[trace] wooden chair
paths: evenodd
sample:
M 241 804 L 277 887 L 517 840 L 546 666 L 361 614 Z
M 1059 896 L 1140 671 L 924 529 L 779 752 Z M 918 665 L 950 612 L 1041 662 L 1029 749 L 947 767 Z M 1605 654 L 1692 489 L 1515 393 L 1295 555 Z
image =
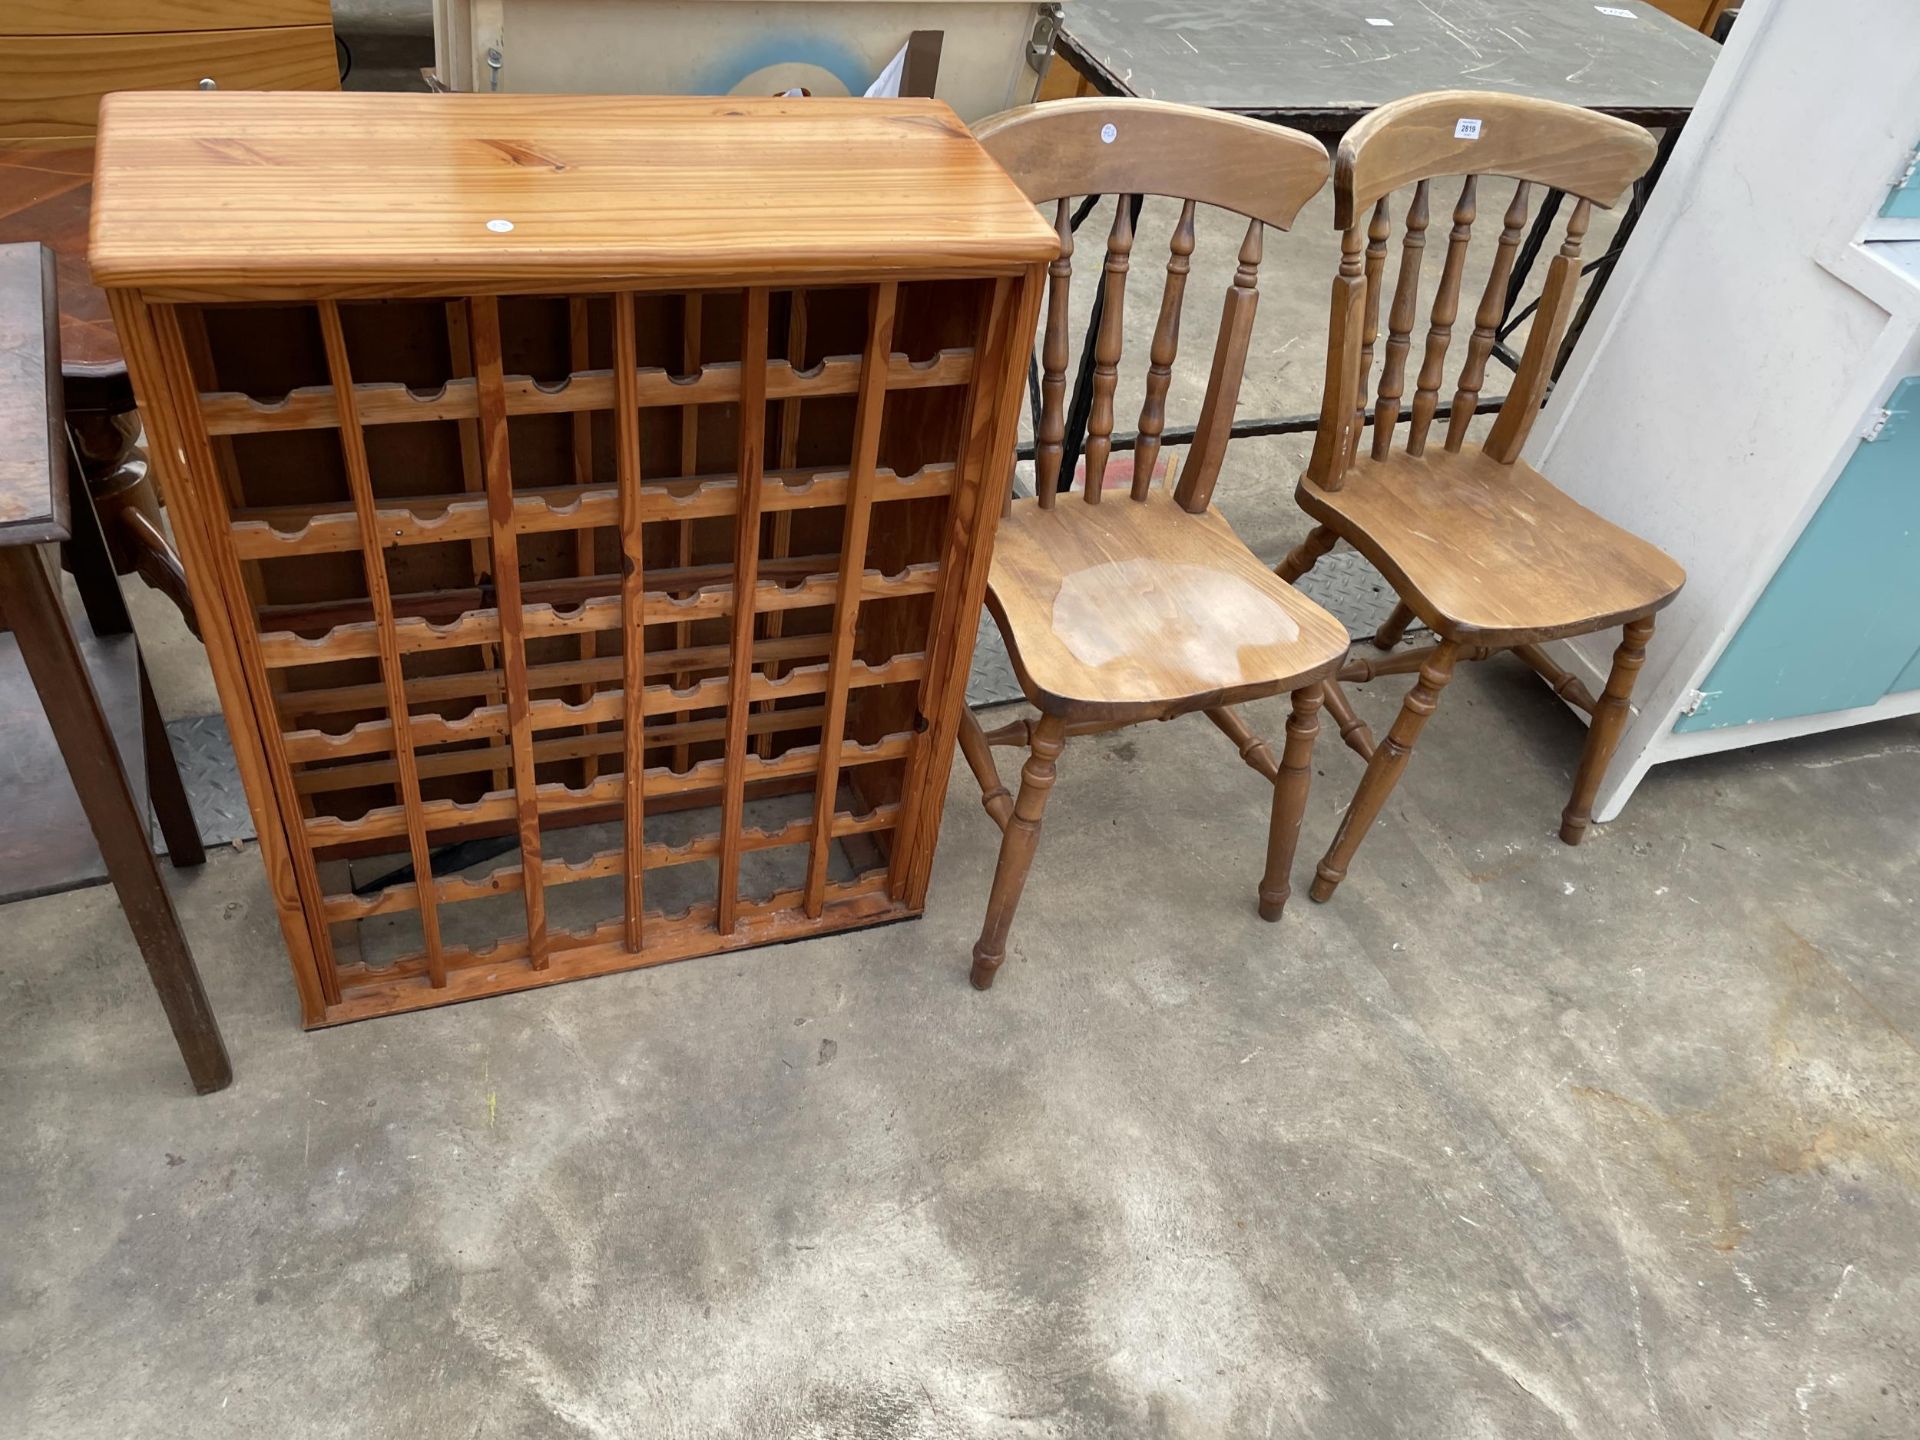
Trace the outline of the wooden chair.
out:
M 1367 760 L 1366 773 L 1311 887 L 1315 901 L 1329 899 L 1396 782 L 1456 663 L 1511 650 L 1592 719 L 1560 831 L 1566 844 L 1581 843 L 1595 794 L 1622 730 L 1656 613 L 1680 591 L 1685 573 L 1664 553 L 1574 502 L 1518 457 L 1543 400 L 1573 302 L 1591 206 L 1613 204 L 1652 161 L 1655 143 L 1641 127 L 1563 104 L 1464 90 L 1411 97 L 1372 111 L 1341 142 L 1336 167 L 1336 223 L 1343 235 L 1341 267 L 1334 284 L 1326 389 L 1316 444 L 1295 498 L 1319 524 L 1277 570 L 1295 582 L 1341 538 L 1367 557 L 1394 586 L 1400 601 L 1372 644 L 1391 652 L 1416 616 L 1438 637 L 1432 646 L 1350 662 L 1327 687 L 1326 702 L 1349 746 Z M 1509 393 L 1482 446 L 1467 443 L 1534 186 L 1576 197 Z M 1477 176 L 1504 175 L 1520 182 L 1507 209 L 1443 431 L 1434 424 L 1476 208 Z M 1433 182 L 1462 175 L 1400 454 L 1391 451 L 1405 391 Z M 1599 631 L 1625 627 L 1599 700 L 1538 647 L 1543 641 Z M 1377 746 L 1338 686 L 1415 670 L 1419 677 L 1383 744 Z M 1368 452 L 1359 449 L 1381 313 L 1394 190 L 1411 184 Z
M 1325 183 L 1326 153 L 1316 141 L 1291 130 L 1201 110 L 1144 100 L 1082 99 L 1025 107 L 986 120 L 976 131 L 983 145 L 1038 204 L 1052 205 L 1062 249 L 1050 272 L 1037 435 L 1037 497 L 1012 503 L 1001 520 L 987 595 L 1024 693 L 1041 714 L 985 734 L 970 712 L 962 717 L 961 746 L 983 789 L 983 804 L 1005 832 L 982 933 L 973 951 L 972 982 L 985 990 L 1005 958 L 1008 931 L 1035 849 L 1043 811 L 1066 738 L 1202 711 L 1275 788 L 1259 912 L 1270 921 L 1281 915 L 1306 795 L 1323 680 L 1339 667 L 1349 643 L 1339 621 L 1274 577 L 1209 504 L 1234 414 L 1255 309 L 1264 227 L 1288 228 L 1298 210 Z M 1222 207 L 1249 219 L 1228 295 L 1195 438 L 1172 489 L 1153 487 L 1200 204 Z M 1132 198 L 1150 194 L 1182 199 L 1149 359 L 1130 496 L 1105 496 L 1135 210 Z M 1106 248 L 1082 497 L 1057 500 L 1064 437 L 1073 196 L 1119 196 Z M 1247 725 L 1235 705 L 1286 691 L 1294 697 L 1281 760 Z M 990 751 L 997 743 L 1029 746 L 1017 799 L 1000 782 Z

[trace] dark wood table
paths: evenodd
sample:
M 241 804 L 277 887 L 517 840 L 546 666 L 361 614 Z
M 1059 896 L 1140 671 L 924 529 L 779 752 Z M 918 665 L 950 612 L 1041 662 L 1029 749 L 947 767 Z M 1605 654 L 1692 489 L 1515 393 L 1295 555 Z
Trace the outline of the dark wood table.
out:
M 1054 51 L 1078 72 L 1082 93 L 1151 98 L 1218 109 L 1304 130 L 1333 148 L 1349 127 L 1381 103 L 1437 89 L 1482 89 L 1529 95 L 1591 108 L 1663 131 L 1654 165 L 1636 186 L 1608 252 L 1583 267 L 1591 275 L 1553 371 L 1557 378 L 1662 170 L 1720 49 L 1719 44 L 1640 0 L 1619 0 L 1603 9 L 1586 0 L 1153 0 L 1071 0 Z M 1515 307 L 1563 201 L 1559 191 L 1548 191 L 1514 264 L 1494 355 L 1511 369 L 1517 360 L 1504 343 L 1531 311 Z M 1091 407 L 1093 337 L 1100 323 L 1104 292 L 1096 291 L 1067 418 L 1061 485 L 1071 482 Z M 1234 421 L 1234 437 L 1309 433 L 1318 427 L 1318 413 Z M 1170 447 L 1190 443 L 1191 429 L 1168 427 L 1162 441 Z M 1115 434 L 1112 449 L 1131 449 L 1135 436 Z M 1480 409 L 1496 410 L 1505 396 L 1483 395 Z
M 0 244 L 35 239 L 54 252 L 62 310 L 60 316 L 61 375 L 71 380 L 126 384 L 126 369 L 103 292 L 93 285 L 86 257 L 94 152 L 91 144 L 48 145 L 0 145 Z
M 61 372 L 65 418 L 86 485 L 103 520 L 114 568 L 120 573 L 136 573 L 175 602 L 191 627 L 198 627 L 181 565 L 161 522 L 159 497 L 144 467 L 128 464 L 138 432 L 135 399 L 104 293 L 93 284 L 87 258 L 94 148 L 84 141 L 0 142 L 0 243 L 39 242 L 54 253 L 59 284 Z
M 1222 109 L 1334 137 L 1382 102 L 1441 88 L 1495 90 L 1582 105 L 1659 129 L 1681 123 L 1691 110 L 1720 47 L 1642 0 L 1621 0 L 1607 8 L 1629 11 L 1631 18 L 1608 14 L 1587 0 L 1210 0 L 1071 0 L 1055 48 L 1100 93 L 1149 97 Z
M 146 805 L 138 801 L 89 659 L 106 675 L 131 664 L 131 682 L 120 686 L 135 718 L 118 726 L 122 737 L 145 742 L 145 777 L 175 866 L 205 860 L 106 552 L 91 498 L 84 486 L 68 487 L 54 255 L 36 243 L 0 244 L 0 616 L 31 685 L 0 689 L 0 750 L 12 778 L 0 810 L 0 866 L 29 865 L 36 873 L 77 853 L 71 809 L 77 803 L 138 943 L 196 1090 L 207 1093 L 231 1083 L 230 1062 L 152 850 Z M 94 635 L 90 643 L 76 635 L 44 547 L 66 543 Z M 69 777 L 67 786 L 42 783 L 52 768 L 34 758 L 33 741 L 49 735 Z

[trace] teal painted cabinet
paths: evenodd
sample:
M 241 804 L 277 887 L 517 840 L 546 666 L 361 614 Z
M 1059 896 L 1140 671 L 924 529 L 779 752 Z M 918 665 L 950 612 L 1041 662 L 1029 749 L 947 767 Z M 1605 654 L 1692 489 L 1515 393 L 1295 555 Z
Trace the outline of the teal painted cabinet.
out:
M 1891 688 L 1892 692 L 1903 692 L 1920 690 L 1920 651 L 1917 651 L 1914 657 L 1897 678 Z
M 1887 415 L 1875 438 L 1863 441 L 1703 684 L 1697 710 L 1679 718 L 1675 730 L 1688 732 L 1851 709 L 1873 704 L 1889 693 L 1920 688 L 1920 375 L 1899 382 L 1887 404 Z
M 1900 182 L 1893 187 L 1886 200 L 1881 211 L 1882 217 L 1897 218 L 1920 218 L 1920 146 L 1917 146 Z

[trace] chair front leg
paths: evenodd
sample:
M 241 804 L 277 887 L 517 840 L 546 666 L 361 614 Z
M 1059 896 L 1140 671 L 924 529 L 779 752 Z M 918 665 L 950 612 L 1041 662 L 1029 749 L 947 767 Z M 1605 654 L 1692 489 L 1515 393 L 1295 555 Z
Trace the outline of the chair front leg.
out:
M 1020 790 L 1006 824 L 981 934 L 974 948 L 970 979 L 976 989 L 988 990 L 1005 959 L 1007 938 L 1038 840 L 1041 820 L 1057 772 L 1055 763 L 1064 746 L 1065 724 L 1058 716 L 1042 715 L 1035 727 L 1031 753 L 1023 768 Z
M 1593 801 L 1629 718 L 1631 697 L 1655 623 L 1649 617 L 1626 624 L 1603 693 L 1596 704 L 1576 774 L 1571 797 L 1563 815 L 1560 837 L 1569 846 L 1579 846 L 1589 829 Z
M 1338 536 L 1330 527 L 1317 525 L 1276 568 L 1277 577 L 1290 584 L 1294 583 L 1311 570 L 1318 560 L 1331 550 L 1337 542 Z
M 1315 902 L 1326 902 L 1344 878 L 1349 863 L 1406 767 L 1412 747 L 1438 703 L 1439 695 L 1451 679 L 1459 644 L 1444 640 L 1430 653 L 1385 740 L 1378 745 L 1325 858 L 1321 861 L 1309 894 Z
M 1291 893 L 1290 877 L 1310 786 L 1312 749 L 1319 729 L 1319 712 L 1323 703 L 1323 687 L 1317 683 L 1294 692 L 1279 773 L 1274 783 L 1265 872 L 1259 890 L 1259 915 L 1270 922 L 1279 920 Z

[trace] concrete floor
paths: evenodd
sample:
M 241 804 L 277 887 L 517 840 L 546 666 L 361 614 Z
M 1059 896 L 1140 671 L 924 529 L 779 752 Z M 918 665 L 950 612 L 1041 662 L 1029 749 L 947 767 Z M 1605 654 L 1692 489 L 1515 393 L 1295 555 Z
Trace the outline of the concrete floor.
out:
M 998 840 L 960 772 L 924 921 L 303 1035 L 261 869 L 251 847 L 172 878 L 239 1076 L 224 1094 L 193 1099 L 110 890 L 15 904 L 0 914 L 0 1434 L 37 1437 L 1038 1436 L 1887 1436 L 1920 1434 L 1920 914 L 1920 722 L 1905 721 L 1657 770 L 1618 821 L 1572 852 L 1552 835 L 1584 731 L 1527 672 L 1503 661 L 1462 673 L 1338 898 L 1264 926 L 1252 912 L 1268 807 L 1262 787 L 1203 721 L 1149 727 L 1070 746 L 1002 980 L 983 997 L 964 978 Z M 1306 410 L 1316 403 L 1334 250 L 1324 198 L 1270 245 L 1245 413 Z M 1236 448 L 1220 503 L 1258 552 L 1276 560 L 1305 527 L 1287 498 L 1303 447 L 1273 440 Z M 215 706 L 199 650 L 150 595 L 137 594 L 164 708 L 183 715 Z M 1303 883 L 1359 773 L 1327 726 L 1298 871 Z M 1236 236 L 1213 231 L 1196 260 L 1188 354 L 1205 355 Z M 1143 353 L 1165 216 L 1143 225 L 1130 354 Z M 1357 695 L 1378 730 L 1405 681 Z M 1281 702 L 1251 710 L 1276 735 Z
M 7 907 L 0 1017 L 0 1234 L 0 1367 L 11 1436 L 388 1436 L 1896 1436 L 1920 1430 L 1920 973 L 1914 959 L 1920 724 L 1904 722 L 1659 771 L 1621 820 L 1571 852 L 1550 833 L 1581 731 L 1528 675 L 1501 664 L 1459 678 L 1384 822 L 1336 900 L 1264 926 L 1252 912 L 1266 803 L 1231 751 L 1193 720 L 1070 747 L 1008 966 L 991 995 L 971 992 L 964 971 L 992 866 L 994 832 L 957 782 L 925 921 L 303 1035 L 256 857 L 227 852 L 175 888 L 239 1072 L 230 1091 L 193 1099 L 108 890 Z M 1357 764 L 1329 744 L 1304 843 L 1324 845 Z

